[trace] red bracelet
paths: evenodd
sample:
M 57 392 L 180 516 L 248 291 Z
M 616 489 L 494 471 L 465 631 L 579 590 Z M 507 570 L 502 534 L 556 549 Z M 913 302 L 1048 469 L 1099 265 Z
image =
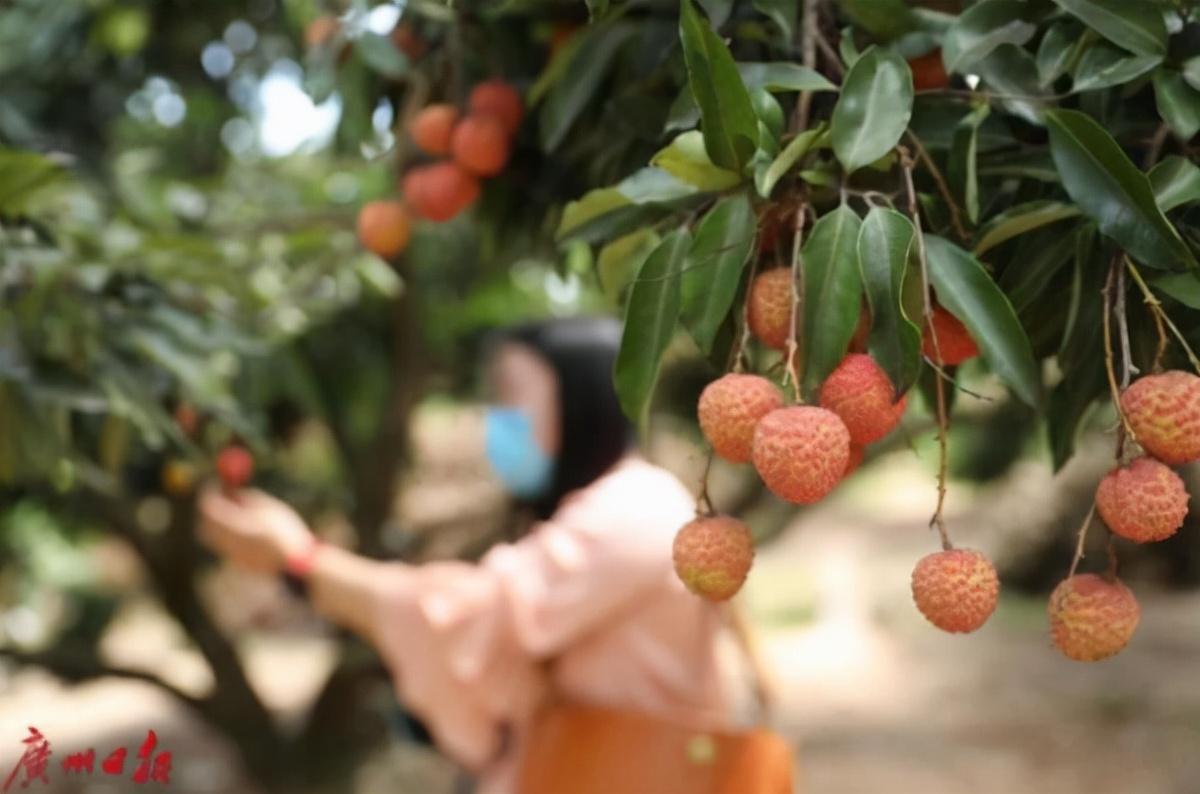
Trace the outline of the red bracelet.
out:
M 287 574 L 302 580 L 306 579 L 314 567 L 317 555 L 324 543 L 321 539 L 315 536 L 311 536 L 311 542 L 302 550 L 296 553 L 288 555 L 285 559 L 284 569 Z

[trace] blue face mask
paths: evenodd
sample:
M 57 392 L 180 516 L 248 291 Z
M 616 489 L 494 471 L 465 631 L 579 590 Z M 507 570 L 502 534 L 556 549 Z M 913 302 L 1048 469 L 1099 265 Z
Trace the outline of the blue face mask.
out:
M 532 417 L 523 410 L 504 407 L 489 407 L 485 414 L 485 443 L 486 455 L 492 469 L 507 490 L 518 498 L 531 499 L 545 494 L 550 488 L 553 476 L 554 462 L 538 445 L 534 435 Z

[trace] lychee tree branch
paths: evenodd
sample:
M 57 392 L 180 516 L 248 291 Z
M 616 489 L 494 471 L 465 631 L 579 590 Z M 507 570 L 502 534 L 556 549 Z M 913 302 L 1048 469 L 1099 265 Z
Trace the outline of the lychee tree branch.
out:
M 960 210 L 944 176 L 923 145 L 919 138 L 909 129 L 905 134 L 915 149 L 919 158 L 928 170 L 949 209 L 951 224 L 958 238 L 964 241 L 969 239 L 969 235 L 963 225 Z
M 1162 308 L 1161 302 L 1153 293 L 1145 282 L 1138 269 L 1129 258 L 1125 256 L 1125 265 L 1144 296 L 1144 301 L 1150 308 L 1157 321 L 1167 326 L 1184 350 L 1193 368 L 1200 374 L 1200 361 L 1182 333 Z
M 1120 260 L 1118 255 L 1114 256 L 1102 293 L 1103 297 L 1103 334 L 1106 372 L 1113 404 L 1120 421 L 1118 440 L 1118 458 L 1120 458 L 1125 436 L 1136 441 L 1136 437 L 1121 406 L 1120 399 L 1121 390 L 1118 384 L 1115 372 L 1112 337 L 1111 320 L 1114 304 L 1113 295 L 1116 279 L 1116 273 Z
M 796 211 L 796 225 L 793 241 L 791 268 L 792 304 L 789 320 L 790 328 L 785 352 L 786 360 L 785 365 L 788 378 L 792 381 L 796 402 L 802 402 L 801 388 L 796 361 L 798 350 L 797 337 L 799 322 L 804 313 L 805 281 L 803 262 L 801 251 L 802 247 L 805 206 L 802 202 Z
M 1077 533 L 1077 541 L 1071 564 L 1069 569 L 1068 578 L 1075 575 L 1077 569 L 1080 562 L 1084 556 L 1084 549 L 1088 530 L 1093 520 L 1096 509 L 1094 499 L 1084 520 Z

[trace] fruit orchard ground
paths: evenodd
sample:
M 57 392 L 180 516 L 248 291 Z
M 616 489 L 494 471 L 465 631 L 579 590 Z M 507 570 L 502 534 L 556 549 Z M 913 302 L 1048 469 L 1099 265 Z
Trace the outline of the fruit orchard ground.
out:
M 1052 649 L 1045 627 L 1044 600 L 1005 595 L 993 620 L 972 636 L 948 636 L 928 626 L 908 599 L 908 574 L 915 559 L 937 546 L 924 524 L 933 494 L 932 481 L 907 451 L 874 465 L 820 506 L 804 514 L 784 538 L 761 551 L 745 595 L 783 685 L 779 726 L 799 743 L 806 791 L 816 794 L 1159 794 L 1190 794 L 1200 773 L 1200 681 L 1194 673 L 1200 654 L 1200 594 L 1159 594 L 1134 581 L 1145 616 L 1131 647 L 1115 659 L 1089 667 L 1066 662 Z M 175 791 L 254 794 L 234 770 L 229 745 L 156 691 L 136 683 L 106 681 L 69 689 L 40 674 L 0 675 L 0 768 L 11 769 L 27 724 L 37 724 L 60 751 L 138 744 L 149 726 L 157 729 L 161 746 L 175 750 Z M 286 720 L 301 715 L 330 662 L 330 647 L 301 612 L 279 600 L 274 588 L 234 576 L 214 588 L 248 610 L 249 620 L 261 627 L 244 646 L 257 687 Z M 988 552 L 1001 565 L 1019 541 L 1014 526 L 1027 526 L 1055 492 L 1043 468 L 1023 464 L 1004 485 L 975 493 L 956 485 L 950 501 L 950 524 L 958 543 Z M 487 493 L 466 461 L 444 457 L 471 445 L 445 442 L 446 435 L 472 432 L 464 422 L 438 415 L 423 422 L 421 438 L 429 442 L 422 481 L 406 500 L 406 512 L 439 522 L 450 509 L 449 498 L 479 504 Z M 147 601 L 130 607 L 104 645 L 114 661 L 166 670 L 180 686 L 204 686 L 206 672 Z M 450 771 L 435 758 L 396 746 L 358 771 L 357 793 L 450 794 Z M 90 789 L 54 774 L 48 792 L 113 791 L 94 778 Z M 687 469 L 686 447 L 674 442 L 661 445 Z

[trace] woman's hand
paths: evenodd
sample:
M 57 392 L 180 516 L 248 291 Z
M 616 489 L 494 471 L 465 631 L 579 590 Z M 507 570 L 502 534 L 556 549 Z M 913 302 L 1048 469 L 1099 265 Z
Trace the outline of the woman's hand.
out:
M 200 539 L 213 550 L 240 566 L 253 571 L 274 574 L 284 571 L 286 559 L 302 552 L 312 544 L 313 536 L 299 515 L 287 504 L 264 492 L 252 489 L 239 491 L 232 495 L 215 486 L 210 486 L 201 493 L 198 502 L 199 511 L 198 532 Z

